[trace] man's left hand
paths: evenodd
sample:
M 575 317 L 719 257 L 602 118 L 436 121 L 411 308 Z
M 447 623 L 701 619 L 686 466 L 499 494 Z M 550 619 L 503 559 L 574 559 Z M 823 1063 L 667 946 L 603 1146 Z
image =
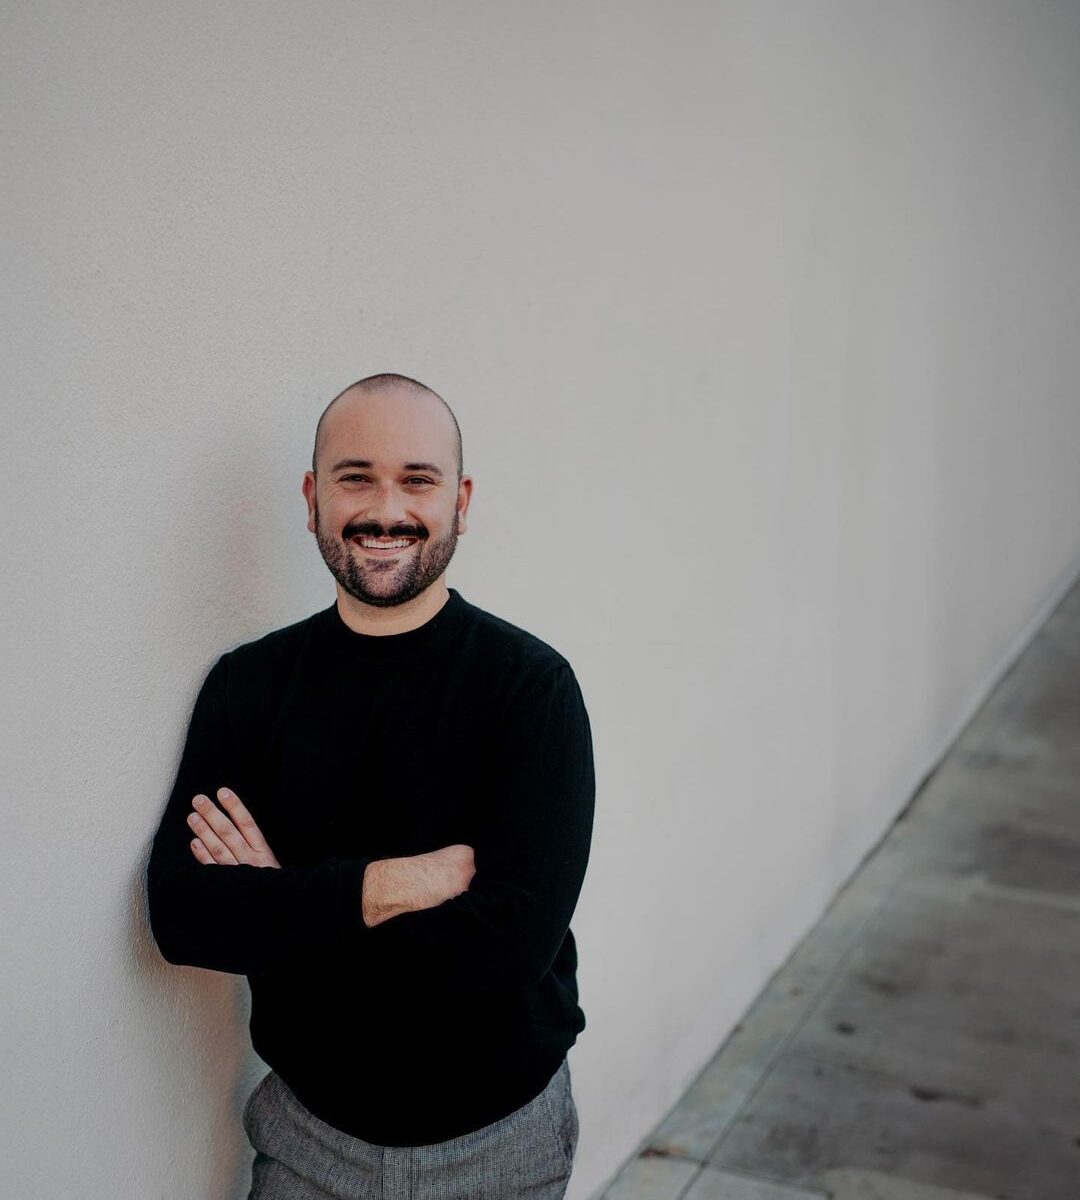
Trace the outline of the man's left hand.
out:
M 225 787 L 217 791 L 217 799 L 226 811 L 222 812 L 206 795 L 195 795 L 193 802 L 194 811 L 187 818 L 188 825 L 196 835 L 191 844 L 192 855 L 203 865 L 235 865 L 244 864 L 262 867 L 279 867 L 280 865 L 251 815 L 235 793 Z

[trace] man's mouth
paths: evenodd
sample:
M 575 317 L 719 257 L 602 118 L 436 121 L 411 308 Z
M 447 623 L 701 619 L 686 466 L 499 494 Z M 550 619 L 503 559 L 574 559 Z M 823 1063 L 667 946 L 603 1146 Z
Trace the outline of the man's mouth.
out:
M 419 539 L 413 538 L 374 538 L 358 536 L 350 539 L 353 543 L 372 556 L 386 558 L 396 556 L 412 546 Z

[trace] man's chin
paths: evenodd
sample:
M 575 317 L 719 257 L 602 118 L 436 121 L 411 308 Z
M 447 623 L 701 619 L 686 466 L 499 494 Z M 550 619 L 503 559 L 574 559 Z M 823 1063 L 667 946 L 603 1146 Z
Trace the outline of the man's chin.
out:
M 376 596 L 369 593 L 359 594 L 353 591 L 351 594 L 357 599 L 370 606 L 377 607 L 392 607 L 400 605 L 413 598 L 411 594 L 397 594 L 390 596 Z
M 403 604 L 414 598 L 419 593 L 409 588 L 404 589 L 400 588 L 386 592 L 374 592 L 368 587 L 359 588 L 350 583 L 339 579 L 339 583 L 350 596 L 363 603 L 375 607 L 391 607 Z

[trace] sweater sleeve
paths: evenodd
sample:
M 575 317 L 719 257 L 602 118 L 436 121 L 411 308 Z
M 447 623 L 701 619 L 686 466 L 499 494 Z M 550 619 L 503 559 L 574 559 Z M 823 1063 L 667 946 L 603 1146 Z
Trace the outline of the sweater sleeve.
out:
M 197 697 L 175 781 L 151 848 L 147 870 L 147 891 L 150 927 L 161 952 L 169 962 L 249 975 L 277 971 L 356 952 L 368 929 L 359 918 L 363 876 L 368 860 L 329 860 L 312 867 L 263 868 L 246 865 L 224 866 L 199 864 L 190 850 L 192 834 L 186 822 L 195 794 L 214 796 L 218 787 L 229 785 L 243 795 L 237 776 L 240 769 L 230 731 L 227 706 L 228 656 L 224 655 L 212 666 Z
M 504 721 L 474 835 L 476 872 L 467 891 L 430 909 L 400 914 L 370 929 L 363 949 L 362 972 L 373 985 L 431 988 L 456 992 L 531 985 L 546 975 L 567 933 L 583 881 L 589 854 L 594 810 L 595 781 L 590 725 L 582 695 L 572 668 L 565 662 L 537 674 L 517 691 Z

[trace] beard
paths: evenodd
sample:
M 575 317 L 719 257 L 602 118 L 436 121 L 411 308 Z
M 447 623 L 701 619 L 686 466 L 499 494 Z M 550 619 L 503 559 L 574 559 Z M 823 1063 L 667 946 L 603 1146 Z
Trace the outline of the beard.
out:
M 444 573 L 455 552 L 458 538 L 458 519 L 456 511 L 450 530 L 441 538 L 431 541 L 425 536 L 419 538 L 414 547 L 403 552 L 404 561 L 367 558 L 347 540 L 322 527 L 317 504 L 314 511 L 316 540 L 324 562 L 340 586 L 350 595 L 363 603 L 379 607 L 390 607 L 405 603 L 419 595 Z

